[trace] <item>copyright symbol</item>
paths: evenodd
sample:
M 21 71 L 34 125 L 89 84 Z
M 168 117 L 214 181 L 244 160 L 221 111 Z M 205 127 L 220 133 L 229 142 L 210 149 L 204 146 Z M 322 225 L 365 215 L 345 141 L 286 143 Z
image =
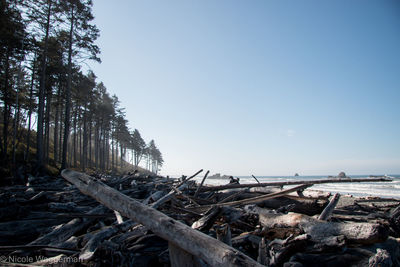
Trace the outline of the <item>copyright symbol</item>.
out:
M 6 262 L 7 258 L 6 256 L 1 256 L 0 258 L 0 262 Z

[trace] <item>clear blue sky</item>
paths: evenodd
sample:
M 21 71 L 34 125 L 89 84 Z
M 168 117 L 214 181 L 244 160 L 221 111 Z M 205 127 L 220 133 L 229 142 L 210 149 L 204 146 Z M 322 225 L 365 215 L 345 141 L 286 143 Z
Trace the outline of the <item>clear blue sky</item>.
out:
M 111 93 L 117 95 L 126 109 L 131 128 L 138 128 L 145 140 L 154 139 L 163 154 L 165 163 L 161 173 L 175 175 L 190 174 L 201 168 L 232 175 L 293 175 L 296 171 L 302 175 L 333 174 L 343 171 L 349 174 L 392 174 L 400 172 L 400 2 L 382 0 L 294 1 L 244 0 L 144 1 L 121 0 L 116 1 L 94 0 L 95 22 L 102 33 L 97 42 L 102 51 L 102 64 L 92 64 L 92 68 Z

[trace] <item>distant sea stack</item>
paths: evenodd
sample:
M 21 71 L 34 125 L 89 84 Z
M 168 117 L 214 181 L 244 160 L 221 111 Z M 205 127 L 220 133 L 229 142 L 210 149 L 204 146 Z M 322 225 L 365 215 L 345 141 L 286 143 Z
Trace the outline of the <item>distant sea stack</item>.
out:
M 209 176 L 208 175 L 208 179 L 228 179 L 231 177 L 228 175 L 221 175 L 220 173 L 216 173 L 216 174 Z
M 298 172 L 297 174 L 296 172 L 294 176 L 299 176 Z
M 348 178 L 345 173 L 346 172 L 340 172 L 337 177 L 340 178 Z

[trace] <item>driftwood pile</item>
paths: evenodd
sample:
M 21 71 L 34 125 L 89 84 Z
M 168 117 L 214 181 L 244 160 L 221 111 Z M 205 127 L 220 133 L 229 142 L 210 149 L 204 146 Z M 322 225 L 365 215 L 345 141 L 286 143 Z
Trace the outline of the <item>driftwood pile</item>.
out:
M 31 177 L 27 186 L 13 186 L 0 188 L 0 266 L 98 266 L 301 266 L 400 266 L 400 199 L 356 198 L 305 189 L 313 184 L 330 181 L 290 183 L 290 189 L 284 188 L 285 183 L 258 183 L 249 185 L 233 184 L 212 187 L 204 185 L 208 171 L 201 183 L 195 183 L 192 178 L 201 171 L 189 178 L 173 179 L 136 174 L 119 177 L 93 177 L 66 169 L 60 177 Z M 347 179 L 342 181 L 337 179 L 329 182 L 353 182 L 362 181 Z M 387 179 L 371 178 L 367 181 L 387 181 Z

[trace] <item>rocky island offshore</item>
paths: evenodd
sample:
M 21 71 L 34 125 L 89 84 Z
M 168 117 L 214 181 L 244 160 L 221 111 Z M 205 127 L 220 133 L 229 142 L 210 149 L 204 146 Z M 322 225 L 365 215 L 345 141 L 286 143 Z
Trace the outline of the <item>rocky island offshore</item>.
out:
M 231 179 L 229 178 L 233 176 L 229 175 L 221 175 L 220 173 L 216 173 L 216 174 L 211 175 L 206 178 L 209 179 Z

